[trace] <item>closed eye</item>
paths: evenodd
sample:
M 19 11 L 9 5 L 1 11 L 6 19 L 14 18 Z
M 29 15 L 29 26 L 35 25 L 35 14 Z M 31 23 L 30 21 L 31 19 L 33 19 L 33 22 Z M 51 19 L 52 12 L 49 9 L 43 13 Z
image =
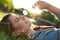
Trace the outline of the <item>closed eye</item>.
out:
M 18 22 L 20 19 L 21 18 L 16 17 L 15 21 Z

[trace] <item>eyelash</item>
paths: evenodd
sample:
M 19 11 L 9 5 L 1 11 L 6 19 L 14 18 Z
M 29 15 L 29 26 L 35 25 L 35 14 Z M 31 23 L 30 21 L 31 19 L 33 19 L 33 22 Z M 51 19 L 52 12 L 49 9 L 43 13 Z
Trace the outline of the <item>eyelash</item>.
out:
M 21 18 L 16 18 L 16 22 L 18 22 L 20 19 Z

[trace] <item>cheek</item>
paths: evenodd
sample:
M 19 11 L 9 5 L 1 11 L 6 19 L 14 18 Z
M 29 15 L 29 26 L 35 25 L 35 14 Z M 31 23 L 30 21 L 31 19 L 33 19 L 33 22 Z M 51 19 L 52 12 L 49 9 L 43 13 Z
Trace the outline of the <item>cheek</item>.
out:
M 21 26 L 21 27 L 25 25 L 23 21 L 19 21 L 18 23 L 17 21 L 17 26 Z
M 14 28 L 20 28 L 22 24 L 18 22 L 17 21 L 14 25 Z

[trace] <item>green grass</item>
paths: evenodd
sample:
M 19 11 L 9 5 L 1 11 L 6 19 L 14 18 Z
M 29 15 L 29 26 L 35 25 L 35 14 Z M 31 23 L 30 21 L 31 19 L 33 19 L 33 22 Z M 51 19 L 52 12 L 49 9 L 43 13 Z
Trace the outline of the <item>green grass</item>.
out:
M 5 14 L 4 12 L 0 11 L 0 19 L 2 19 Z

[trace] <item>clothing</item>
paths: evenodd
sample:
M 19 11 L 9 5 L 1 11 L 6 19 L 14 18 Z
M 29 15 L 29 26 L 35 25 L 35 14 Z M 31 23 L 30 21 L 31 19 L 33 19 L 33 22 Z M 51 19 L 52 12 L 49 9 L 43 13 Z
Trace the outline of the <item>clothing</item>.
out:
M 54 29 L 50 30 L 41 30 L 34 34 L 31 38 L 33 40 L 59 40 L 60 36 L 58 35 L 58 31 Z M 60 30 L 59 31 L 60 33 Z

